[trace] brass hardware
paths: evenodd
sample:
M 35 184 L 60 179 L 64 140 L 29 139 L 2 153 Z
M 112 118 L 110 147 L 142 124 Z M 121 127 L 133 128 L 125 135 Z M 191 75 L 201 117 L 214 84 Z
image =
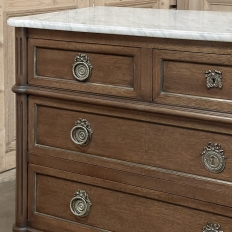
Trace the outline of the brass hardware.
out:
M 72 128 L 71 133 L 71 138 L 74 143 L 78 145 L 84 146 L 89 144 L 91 140 L 92 135 L 93 133 L 90 127 L 90 126 L 89 122 L 85 119 L 80 118 L 77 122 L 76 120 L 75 126 Z
M 221 72 L 216 70 L 213 72 L 210 70 L 209 70 L 205 72 L 206 84 L 206 88 L 208 89 L 215 88 L 222 89 L 222 74 Z
M 89 199 L 87 193 L 83 190 L 79 190 L 74 194 L 74 198 L 71 199 L 70 204 L 70 209 L 73 214 L 79 217 L 87 217 L 90 212 L 90 208 L 92 204 Z
M 81 53 L 76 57 L 75 58 L 75 63 L 73 65 L 72 71 L 74 76 L 77 80 L 82 82 L 87 80 L 91 75 L 92 69 L 93 68 L 91 64 L 87 55 L 85 54 L 81 54 Z
M 202 154 L 202 160 L 205 167 L 209 172 L 216 173 L 220 173 L 224 170 L 225 166 L 226 162 L 225 164 L 226 157 L 224 155 L 224 150 L 221 149 L 221 145 L 216 143 L 217 144 L 214 144 L 210 142 L 207 147 L 204 147 Z
M 203 227 L 203 232 L 222 232 L 224 231 L 220 230 L 221 226 L 219 224 L 207 223 L 207 225 Z

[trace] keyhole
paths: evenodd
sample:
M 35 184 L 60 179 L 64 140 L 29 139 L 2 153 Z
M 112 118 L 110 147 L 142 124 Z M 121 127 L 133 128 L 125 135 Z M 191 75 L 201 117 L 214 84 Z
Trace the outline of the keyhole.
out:
M 213 83 L 215 84 L 216 79 L 214 78 L 212 78 Z
M 214 166 L 215 166 L 215 157 L 213 156 L 211 156 L 211 165 Z

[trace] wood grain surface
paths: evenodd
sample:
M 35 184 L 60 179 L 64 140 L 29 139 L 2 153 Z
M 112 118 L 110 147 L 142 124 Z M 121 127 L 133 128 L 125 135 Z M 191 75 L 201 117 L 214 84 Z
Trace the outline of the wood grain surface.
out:
M 148 196 L 158 200 L 202 210 L 227 216 L 231 216 L 232 215 L 230 210 L 232 206 L 231 196 L 232 194 L 232 186 L 227 182 L 204 178 L 199 176 L 188 175 L 183 173 L 179 173 L 172 171 L 164 170 L 143 165 L 128 163 L 96 157 L 88 160 L 89 156 L 84 154 L 76 154 L 77 160 L 70 162 L 69 160 L 30 153 L 29 158 L 30 163 L 59 170 L 68 171 L 74 173 L 97 178 L 130 186 L 135 186 L 146 189 L 149 193 Z M 133 193 L 133 190 L 128 189 L 124 191 Z
M 219 0 L 221 1 L 215 0 L 177 0 L 177 9 L 180 10 L 189 10 L 214 11 L 232 11 L 232 1 L 230 0 Z
M 95 0 L 95 4 L 96 6 L 99 5 L 123 7 L 138 7 L 149 8 L 153 8 L 168 9 L 176 7 L 177 2 L 175 1 L 177 0 Z
M 231 66 L 232 64 L 232 60 L 230 55 L 224 55 L 208 54 L 184 52 L 164 51 L 154 50 L 154 55 L 155 59 L 153 64 L 154 70 L 153 76 L 154 80 L 153 84 L 154 88 L 153 97 L 154 101 L 165 104 L 171 104 L 188 107 L 226 111 L 231 112 L 231 107 L 227 106 L 232 104 L 230 91 L 232 87 L 232 82 L 231 78 L 232 70 Z M 216 88 L 207 89 L 206 85 L 207 81 L 205 76 L 205 72 L 210 70 L 213 72 L 217 70 L 222 72 L 222 89 Z
M 64 31 L 53 31 L 52 34 L 50 30 L 31 29 L 31 28 L 27 30 L 29 38 L 59 41 L 68 41 L 72 42 L 97 44 L 124 46 L 129 47 L 150 48 L 162 50 L 177 51 L 187 52 L 191 52 L 203 54 L 205 53 L 227 55 L 232 55 L 232 50 L 230 42 L 223 42 L 223 43 L 212 41 L 180 40 L 160 38 L 142 37 L 137 37 L 121 35 L 114 36 L 116 35 L 93 33 L 87 33 Z
M 30 207 L 30 224 L 37 229 L 44 230 L 44 222 L 49 231 L 56 231 L 52 228 L 54 221 L 61 218 L 74 222 L 68 225 L 67 230 L 72 231 L 78 229 L 85 231 L 97 231 L 100 229 L 104 229 L 108 231 L 130 231 L 132 227 L 134 231 L 148 231 L 161 230 L 165 232 L 170 230 L 178 232 L 187 230 L 191 224 L 195 231 L 202 229 L 206 225 L 208 221 L 213 221 L 221 224 L 222 228 L 227 230 L 231 229 L 231 219 L 225 218 L 217 215 L 178 206 L 172 205 L 144 197 L 140 197 L 136 195 L 123 192 L 125 186 L 111 182 L 104 181 L 96 178 L 91 178 L 86 176 L 63 172 L 31 165 L 30 168 L 30 185 L 31 187 L 29 199 Z M 79 189 L 83 190 L 88 193 L 92 205 L 90 214 L 84 218 L 79 218 L 71 214 L 69 205 L 74 193 Z M 61 228 L 59 231 L 63 231 L 64 225 L 62 220 L 60 220 Z M 36 186 L 36 198 L 32 193 Z M 50 222 L 45 219 L 51 215 Z M 85 225 L 91 227 L 84 230 Z M 138 221 L 138 214 L 140 219 Z
M 20 227 L 25 229 L 27 225 L 27 164 L 27 131 L 28 133 L 27 126 L 27 98 L 26 94 L 17 94 L 16 99 L 16 115 L 18 119 L 16 126 L 17 129 L 16 138 L 17 143 L 16 144 L 17 153 L 16 162 L 17 167 L 16 174 L 16 212 L 15 216 L 16 218 L 15 227 Z M 20 86 L 26 85 L 27 81 L 27 43 L 26 30 L 23 28 L 16 28 L 16 36 L 15 40 L 16 44 L 15 46 L 16 50 L 15 49 L 16 58 L 16 84 Z
M 47 154 L 57 157 L 57 150 L 62 149 L 63 152 L 71 151 L 81 153 L 141 164 L 203 176 L 222 180 L 231 181 L 231 168 L 232 164 L 229 155 L 231 153 L 230 136 L 218 133 L 206 132 L 204 126 L 197 130 L 193 123 L 191 128 L 183 123 L 181 126 L 174 125 L 172 126 L 164 125 L 165 119 L 154 124 L 149 122 L 149 118 L 142 118 L 137 116 L 137 121 L 133 120 L 133 112 L 129 117 L 123 118 L 121 112 L 121 116 L 113 117 L 110 115 L 111 109 L 109 108 L 104 112 L 93 113 L 97 107 L 93 105 L 82 106 L 78 111 L 78 107 L 65 109 L 59 104 L 54 102 L 52 106 L 48 103 L 43 102 L 42 105 L 38 104 L 34 105 L 30 103 L 30 111 L 32 113 L 29 119 L 31 125 L 35 125 L 29 130 L 29 151 L 39 153 L 41 148 L 47 150 Z M 220 143 L 225 151 L 227 158 L 225 171 L 219 174 L 213 174 L 208 172 L 204 167 L 202 163 L 201 153 L 203 152 L 203 148 L 207 146 L 209 142 Z M 92 142 L 87 146 L 81 147 L 73 143 L 70 137 L 70 133 L 76 122 L 80 118 L 87 119 L 90 124 L 93 131 Z M 109 114 L 105 116 L 105 112 L 109 112 Z M 65 158 L 62 154 L 59 158 Z M 56 114 L 56 119 L 52 116 Z
M 4 2 L 5 11 L 9 11 L 26 10 L 24 9 L 29 10 L 42 9 L 50 8 L 55 7 L 53 8 L 60 7 L 65 7 L 76 6 L 77 4 L 76 0 L 64 0 L 66 1 L 60 0 L 36 0 L 32 1 L 24 0 L 8 0 Z
M 4 168 L 0 169 L 0 172 L 6 170 L 10 169 L 15 167 L 16 157 L 16 145 L 16 126 L 15 97 L 10 88 L 14 85 L 15 81 L 15 65 L 14 61 L 15 53 L 15 37 L 14 28 L 7 26 L 7 21 L 9 17 L 20 16 L 31 14 L 36 14 L 73 8 L 76 8 L 78 3 L 77 0 L 69 0 L 65 1 L 61 0 L 37 0 L 33 1 L 23 0 L 7 0 L 5 1 L 0 1 L 0 43 L 3 43 L 2 47 L 4 48 L 4 54 L 1 55 L 2 62 L 0 64 L 1 70 L 5 73 L 1 75 L 1 79 L 4 79 L 4 96 L 5 94 L 4 103 L 5 107 L 4 111 L 5 119 L 4 125 L 5 129 L 5 132 L 1 134 L 1 141 L 4 141 L 4 149 L 1 153 L 2 158 L 5 160 Z
M 52 86 L 56 88 L 60 88 L 112 95 L 116 95 L 136 98 L 140 98 L 141 87 L 140 86 L 141 81 L 140 72 L 140 49 L 131 47 L 117 47 L 94 44 L 90 44 L 53 42 L 40 40 L 29 40 L 29 83 L 33 85 Z M 80 54 L 86 54 L 89 58 L 90 63 L 93 67 L 91 77 L 85 82 L 76 81 L 72 72 L 72 66 L 75 62 L 75 58 Z M 35 64 L 33 64 L 33 57 L 36 57 Z M 146 78 L 142 81 L 146 83 Z
M 17 94 L 17 198 L 16 225 L 13 231 L 69 232 L 117 231 L 121 232 L 136 231 L 170 231 L 179 232 L 191 230 L 201 232 L 208 222 L 221 224 L 221 231 L 231 231 L 232 205 L 231 156 L 232 117 L 230 113 L 231 100 L 228 88 L 231 84 L 230 76 L 232 62 L 231 58 L 232 50 L 230 43 L 178 40 L 68 32 L 31 29 L 25 30 L 20 29 L 17 34 L 16 83 L 12 90 Z M 209 142 L 220 143 L 226 157 L 226 166 L 224 171 L 218 174 L 211 173 L 204 168 L 201 154 Z M 86 52 L 94 65 L 96 71 L 90 79 L 90 83 L 83 83 L 77 88 L 72 79 L 71 69 L 76 53 Z M 78 189 L 86 190 L 93 204 L 89 216 L 79 219 L 70 212 L 70 200 Z M 88 145 L 81 147 L 72 142 L 70 135 L 72 129 L 79 118 L 87 119 L 93 132 L 92 139 Z M 223 89 L 219 92 L 205 92 L 201 76 L 208 68 L 223 71 Z

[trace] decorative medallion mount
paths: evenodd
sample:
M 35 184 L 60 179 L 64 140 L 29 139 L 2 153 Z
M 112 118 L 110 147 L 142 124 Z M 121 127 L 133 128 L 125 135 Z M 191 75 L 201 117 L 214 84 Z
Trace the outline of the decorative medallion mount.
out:
M 209 142 L 207 147 L 204 147 L 202 154 L 202 160 L 205 167 L 209 172 L 216 173 L 220 173 L 224 170 L 225 166 L 225 162 L 226 158 L 224 155 L 224 150 L 221 150 L 221 145 L 216 143 L 214 144 L 210 142 Z
M 221 226 L 218 224 L 207 223 L 207 225 L 203 227 L 203 232 L 222 232 L 224 231 L 220 230 Z
M 92 70 L 93 66 L 91 64 L 87 55 L 85 54 L 80 53 L 76 58 L 75 56 L 75 62 L 72 69 L 73 73 L 74 76 L 77 80 L 82 82 L 87 80 L 91 75 Z
M 206 88 L 208 89 L 215 88 L 222 89 L 222 74 L 221 72 L 216 70 L 213 72 L 210 70 L 209 70 L 205 72 L 206 84 Z
M 72 128 L 71 133 L 71 138 L 74 143 L 78 145 L 84 146 L 89 144 L 91 140 L 93 132 L 90 127 L 90 126 L 89 122 L 85 119 L 79 118 L 77 122 L 76 120 L 75 126 Z
M 92 205 L 92 204 L 89 199 L 87 193 L 83 190 L 79 190 L 74 194 L 74 198 L 71 199 L 70 204 L 70 209 L 73 214 L 79 217 L 87 217 L 90 212 L 90 208 Z

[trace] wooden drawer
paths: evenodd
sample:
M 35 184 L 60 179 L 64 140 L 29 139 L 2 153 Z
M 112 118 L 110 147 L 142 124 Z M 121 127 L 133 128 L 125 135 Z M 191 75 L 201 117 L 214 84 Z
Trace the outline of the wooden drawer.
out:
M 29 39 L 28 56 L 28 81 L 30 85 L 35 85 L 63 89 L 93 93 L 126 97 L 131 98 L 141 98 L 140 52 L 140 48 L 113 46 L 108 45 L 90 44 L 67 42 L 36 39 Z M 146 82 L 147 77 L 145 76 L 142 80 Z
M 170 204 L 155 200 L 150 197 L 146 197 L 146 191 L 139 189 L 140 193 L 127 191 L 131 187 L 124 185 L 120 185 L 116 183 L 94 178 L 53 169 L 45 168 L 33 165 L 29 165 L 29 170 L 29 226 L 42 231 L 56 232 L 79 231 L 104 231 L 127 232 L 132 230 L 136 232 L 149 232 L 158 231 L 167 232 L 171 230 L 172 232 L 188 231 L 190 227 L 192 231 L 203 231 L 208 222 L 220 224 L 220 229 L 226 232 L 232 231 L 232 226 L 231 219 L 214 214 Z M 89 214 L 83 217 L 75 216 L 70 209 L 70 202 L 74 202 L 81 207 L 87 206 Z M 84 190 L 88 195 L 89 202 L 84 195 L 75 196 L 79 199 L 73 199 L 74 195 L 79 190 Z M 87 214 L 85 210 L 80 210 L 83 214 Z M 71 204 L 71 208 L 75 208 L 75 204 Z
M 86 154 L 95 156 L 141 164 L 181 172 L 223 180 L 231 181 L 232 164 L 232 160 L 230 156 L 232 154 L 231 135 L 223 133 L 207 132 L 202 125 L 197 131 L 197 124 L 193 123 L 189 125 L 178 125 L 179 118 L 174 118 L 173 125 L 164 125 L 170 121 L 170 118 L 162 121 L 151 122 L 156 118 L 156 115 L 139 115 L 136 120 L 133 112 L 114 110 L 110 108 L 103 108 L 91 105 L 79 104 L 69 102 L 44 99 L 34 98 L 30 98 L 29 105 L 29 152 L 46 154 L 52 156 L 63 158 L 75 159 L 75 154 Z M 202 161 L 202 154 L 209 142 L 222 144 L 220 149 L 224 150 L 224 156 L 227 158 L 225 162 L 225 169 L 220 173 L 212 173 L 205 168 Z M 85 119 L 90 123 L 91 132 L 91 141 L 83 146 L 79 146 L 72 141 L 70 134 L 74 127 L 75 129 L 72 138 L 76 136 L 77 129 L 75 124 L 80 118 Z M 217 157 L 210 153 L 207 161 L 209 165 L 218 166 L 217 159 L 224 162 L 223 155 L 217 153 Z M 80 137 L 83 135 L 82 130 Z
M 153 89 L 154 87 L 153 98 L 155 102 L 171 105 L 175 105 L 188 107 L 214 110 L 228 112 L 232 112 L 231 108 L 232 104 L 231 87 L 232 89 L 232 60 L 230 55 L 205 54 L 201 53 L 195 53 L 175 51 L 159 51 L 157 50 L 153 52 L 154 58 L 154 82 Z M 216 74 L 215 70 L 222 72 Z M 211 69 L 211 73 L 205 74 Z
M 66 171 L 86 176 L 98 178 L 107 181 L 113 182 L 119 185 L 128 186 L 127 189 L 132 191 L 136 191 L 139 189 L 145 189 L 147 196 L 153 197 L 154 199 L 180 205 L 186 207 L 203 210 L 213 213 L 217 212 L 218 214 L 230 217 L 232 217 L 232 184 L 224 181 L 220 181 L 202 177 L 198 177 L 181 173 L 176 173 L 171 171 L 159 169 L 132 163 L 124 163 L 116 162 L 113 160 L 102 159 L 98 157 L 79 155 L 72 161 L 55 157 L 51 157 L 46 154 L 37 154 L 29 153 L 28 155 L 30 164 L 41 166 L 45 166 L 49 168 Z

